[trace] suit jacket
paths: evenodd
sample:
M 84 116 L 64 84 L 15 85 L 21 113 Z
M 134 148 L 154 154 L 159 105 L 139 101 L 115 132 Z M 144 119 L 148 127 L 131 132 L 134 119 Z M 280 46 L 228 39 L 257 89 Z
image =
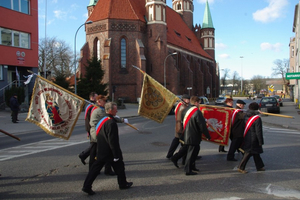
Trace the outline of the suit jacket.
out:
M 99 160 L 105 162 L 112 162 L 114 158 L 118 158 L 121 160 L 123 160 L 122 152 L 120 147 L 119 140 L 118 127 L 116 121 L 116 119 L 111 115 L 107 115 L 110 119 L 105 122 L 101 127 L 101 129 L 97 131 L 97 160 Z

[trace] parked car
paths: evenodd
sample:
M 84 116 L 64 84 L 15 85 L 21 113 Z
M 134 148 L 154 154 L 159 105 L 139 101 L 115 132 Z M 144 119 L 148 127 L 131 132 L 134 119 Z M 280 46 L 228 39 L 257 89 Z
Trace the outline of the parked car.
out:
M 262 112 L 273 112 L 280 113 L 280 107 L 279 103 L 275 97 L 264 97 L 260 100 L 259 107 Z
M 199 97 L 200 99 L 200 104 L 204 104 L 209 105 L 209 101 L 205 96 L 201 96 Z
M 224 105 L 226 98 L 227 97 L 218 97 L 215 102 L 215 105 Z
M 282 98 L 278 95 L 274 95 L 271 97 L 275 97 L 279 103 L 281 107 L 282 106 L 283 106 Z
M 258 93 L 257 98 L 261 98 L 265 97 L 265 94 L 259 94 Z

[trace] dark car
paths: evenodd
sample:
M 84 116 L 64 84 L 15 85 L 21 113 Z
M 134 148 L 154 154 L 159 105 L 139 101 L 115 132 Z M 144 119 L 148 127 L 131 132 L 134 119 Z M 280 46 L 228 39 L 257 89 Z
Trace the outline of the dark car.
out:
M 280 107 L 279 103 L 275 97 L 264 97 L 260 100 L 259 105 L 259 107 L 262 112 L 271 112 L 280 113 Z
M 259 94 L 258 93 L 257 98 L 261 98 L 265 97 L 265 94 Z
M 227 97 L 218 97 L 215 102 L 215 105 L 224 105 L 226 98 Z
M 200 101 L 200 105 L 201 104 L 209 105 L 209 101 L 205 96 L 201 96 L 199 97 Z
M 275 97 L 279 103 L 281 107 L 282 106 L 283 106 L 282 98 L 278 95 L 274 95 L 271 97 Z

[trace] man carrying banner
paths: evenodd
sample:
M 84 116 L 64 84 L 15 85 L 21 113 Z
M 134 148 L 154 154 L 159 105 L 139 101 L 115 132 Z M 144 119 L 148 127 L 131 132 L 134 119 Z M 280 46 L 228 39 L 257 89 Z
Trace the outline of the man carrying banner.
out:
M 243 134 L 245 126 L 244 118 L 245 114 L 242 109 L 244 109 L 244 107 L 246 103 L 242 100 L 238 99 L 236 103 L 236 108 L 234 111 L 232 115 L 231 126 L 231 135 L 230 133 L 231 142 L 229 150 L 227 156 L 227 161 L 236 161 L 238 160 L 234 158 L 234 154 L 241 146 L 243 142 Z
M 245 120 L 244 141 L 242 148 L 244 151 L 244 155 L 238 167 L 238 171 L 244 174 L 248 172 L 245 169 L 247 163 L 251 156 L 253 156 L 255 164 L 257 171 L 265 171 L 264 166 L 264 164 L 260 156 L 260 154 L 264 152 L 262 146 L 264 143 L 262 125 L 262 121 L 260 117 L 257 115 L 259 106 L 256 102 L 254 102 L 249 105 L 249 108 L 246 113 Z
M 126 178 L 125 169 L 122 153 L 119 142 L 118 126 L 116 122 L 115 118 L 117 111 L 117 106 L 115 102 L 110 102 L 105 105 L 105 112 L 108 114 L 100 120 L 96 127 L 97 143 L 98 143 L 97 148 L 97 159 L 94 163 L 86 178 L 83 186 L 82 191 L 90 195 L 94 195 L 96 193 L 92 189 L 92 185 L 97 176 L 99 172 L 107 162 L 109 162 L 118 176 L 119 189 L 127 189 L 131 187 L 133 183 L 131 182 L 127 182 Z
M 92 104 L 88 104 L 85 109 L 85 127 L 88 134 L 88 137 L 90 137 L 90 128 L 91 130 L 90 122 L 91 112 L 94 107 L 94 105 L 96 102 L 96 97 L 98 96 L 95 92 L 91 92 L 89 95 L 89 100 L 91 103 Z M 94 144 L 90 143 L 90 146 L 79 154 L 79 157 L 82 163 L 85 165 L 85 159 L 90 155 L 90 151 L 93 145 Z
M 186 94 L 185 94 L 183 95 L 182 96 L 182 102 L 179 102 L 175 108 L 175 135 L 174 139 L 173 139 L 168 152 L 166 158 L 170 159 L 173 155 L 177 148 L 180 142 L 179 141 L 179 140 L 183 133 L 182 125 L 182 121 L 181 116 L 183 110 L 189 106 L 190 100 L 190 96 Z
M 227 107 L 232 108 L 233 106 L 233 99 L 231 98 L 226 98 L 225 102 L 224 107 Z M 226 153 L 227 151 L 225 149 L 224 145 L 219 145 L 219 152 L 222 152 Z

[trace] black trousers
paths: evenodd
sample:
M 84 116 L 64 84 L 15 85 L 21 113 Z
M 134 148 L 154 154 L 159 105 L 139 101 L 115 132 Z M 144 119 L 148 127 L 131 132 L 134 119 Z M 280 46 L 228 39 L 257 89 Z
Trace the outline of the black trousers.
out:
M 90 143 L 90 146 L 86 149 L 80 153 L 80 157 L 85 160 L 86 159 L 88 159 L 86 158 L 90 156 L 90 152 L 92 147 L 94 143 Z
M 260 156 L 260 154 L 254 154 L 247 152 L 245 152 L 243 157 L 238 167 L 239 169 L 244 170 L 245 170 L 246 165 L 249 160 L 251 156 L 253 156 L 255 164 L 257 170 L 264 167 L 264 164 Z
M 177 161 L 181 158 L 185 159 L 186 156 L 188 151 L 188 147 L 187 145 L 183 145 L 178 152 L 174 154 L 171 158 L 172 162 L 173 161 L 179 162 Z
M 97 152 L 97 143 L 91 142 L 90 145 L 91 143 L 90 148 L 90 152 L 89 167 L 89 171 L 90 171 L 93 164 L 96 160 Z M 111 165 L 111 163 L 106 163 L 105 166 L 105 173 L 109 173 L 112 172 Z M 102 169 L 101 167 L 100 171 Z M 100 172 L 99 170 L 98 173 Z
M 17 122 L 18 111 L 12 111 L 11 114 L 12 118 L 12 122 Z
M 171 158 L 176 150 L 179 144 L 180 144 L 179 139 L 179 138 L 174 137 L 174 139 L 173 139 L 168 152 L 166 157 L 169 158 Z
M 185 164 L 185 168 L 184 168 L 186 173 L 190 173 L 192 170 L 193 169 L 195 168 L 195 164 L 198 154 L 200 150 L 200 145 L 188 145 L 188 147 L 186 159 Z
M 97 176 L 103 167 L 107 162 L 99 161 L 101 160 L 96 160 L 92 166 L 85 180 L 83 187 L 86 189 L 91 189 L 92 187 L 92 185 Z M 117 174 L 117 178 L 119 186 L 123 186 L 126 185 L 127 181 L 126 182 L 125 167 L 124 162 L 121 160 L 116 161 L 118 162 L 110 162 L 110 164 L 113 168 L 116 174 Z
M 234 159 L 234 155 L 236 151 L 240 148 L 243 142 L 243 137 L 238 137 L 240 138 L 233 138 L 231 141 L 230 147 L 227 155 L 227 159 L 232 160 L 230 159 Z

